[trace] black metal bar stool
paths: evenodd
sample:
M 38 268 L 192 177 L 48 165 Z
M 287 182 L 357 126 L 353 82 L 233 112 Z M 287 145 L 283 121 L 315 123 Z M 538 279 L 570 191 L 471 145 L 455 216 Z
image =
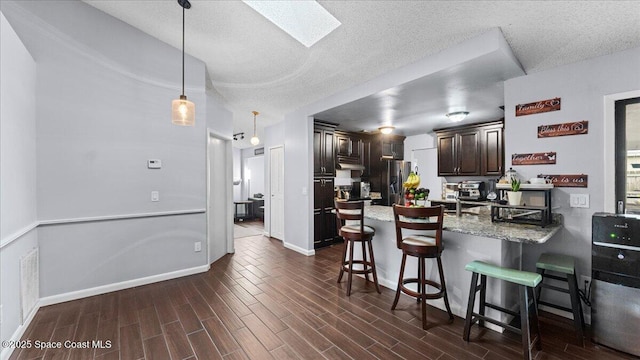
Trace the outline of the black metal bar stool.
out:
M 408 207 L 393 205 L 396 230 L 396 245 L 403 253 L 396 295 L 391 310 L 395 309 L 401 292 L 414 297 L 421 302 L 422 320 L 422 326 L 426 331 L 426 300 L 443 298 L 450 320 L 454 318 L 450 308 L 446 288 L 441 256 L 443 250 L 442 239 L 442 225 L 444 213 L 444 206 L 424 207 Z M 404 278 L 404 274 L 407 256 L 414 256 L 418 258 L 418 278 Z M 440 283 L 427 279 L 426 274 L 426 258 L 436 258 L 440 279 Z M 411 283 L 417 283 L 417 292 L 405 286 L 405 285 Z M 438 289 L 436 293 L 427 293 L 427 285 Z M 412 234 L 404 235 L 403 230 L 413 230 Z
M 532 359 L 531 349 L 535 345 L 538 350 L 542 349 L 535 292 L 535 288 L 542 280 L 542 275 L 535 273 L 506 268 L 478 261 L 473 261 L 465 266 L 466 271 L 472 271 L 472 277 L 467 310 L 463 335 L 463 339 L 468 342 L 471 326 L 478 321 L 480 327 L 486 321 L 522 335 L 523 359 Z M 520 309 L 519 313 L 510 310 L 497 305 L 486 302 L 486 292 L 487 276 L 506 281 L 519 285 Z M 486 316 L 485 311 L 486 307 L 520 318 L 520 328 Z M 480 291 L 479 312 L 474 312 L 476 293 Z M 531 338 L 532 326 L 535 338 Z M 480 274 L 480 285 L 478 285 L 478 278 Z
M 544 305 L 568 312 L 572 312 L 573 316 L 575 332 L 580 345 L 584 347 L 584 330 L 585 326 L 581 302 L 579 295 L 578 286 L 575 268 L 575 260 L 572 256 L 544 253 L 539 258 L 536 264 L 536 269 L 538 273 L 542 275 L 543 279 L 538 290 L 537 297 L 538 305 Z M 569 294 L 571 302 L 571 308 L 569 308 L 545 301 L 540 300 L 543 288 L 550 289 L 559 292 Z M 563 288 L 549 284 L 544 282 L 544 279 L 551 279 L 568 283 L 568 288 Z M 565 276 L 560 276 L 547 273 L 547 271 L 554 273 L 562 274 Z
M 335 201 L 338 235 L 344 239 L 344 244 L 341 267 L 337 282 L 340 282 L 345 272 L 348 272 L 347 296 L 350 296 L 352 280 L 352 274 L 364 274 L 367 281 L 369 281 L 369 273 L 372 273 L 375 286 L 377 292 L 381 293 L 376 272 L 375 261 L 372 244 L 372 240 L 376 230 L 372 227 L 364 225 L 364 201 Z M 362 248 L 362 260 L 353 260 L 354 252 L 354 246 L 360 241 Z M 362 269 L 353 269 L 354 264 L 362 265 Z M 347 224 L 347 220 L 356 221 L 357 224 Z M 369 260 L 367 260 L 366 246 L 368 246 Z M 349 247 L 349 259 L 345 256 Z

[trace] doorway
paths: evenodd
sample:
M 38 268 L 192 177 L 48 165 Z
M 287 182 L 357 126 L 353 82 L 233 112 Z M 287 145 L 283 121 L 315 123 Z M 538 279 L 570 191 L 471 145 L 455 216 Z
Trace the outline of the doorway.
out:
M 269 212 L 269 232 L 271 237 L 284 241 L 284 150 L 283 146 L 278 146 L 269 149 L 269 187 L 270 191 Z
M 207 192 L 208 196 L 207 201 L 207 214 L 208 260 L 210 264 L 219 259 L 226 254 L 234 252 L 234 246 L 232 232 L 232 228 L 233 222 L 231 209 L 232 197 L 232 169 L 231 144 L 229 140 L 223 139 L 209 132 L 207 146 L 207 173 L 208 181 Z
M 619 213 L 640 214 L 640 97 L 615 101 L 615 173 L 616 211 Z

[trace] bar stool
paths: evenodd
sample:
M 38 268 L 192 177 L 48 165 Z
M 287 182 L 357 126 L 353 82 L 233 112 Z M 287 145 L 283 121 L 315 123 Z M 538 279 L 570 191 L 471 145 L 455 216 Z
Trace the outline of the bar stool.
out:
M 376 230 L 372 227 L 364 225 L 364 201 L 335 201 L 338 235 L 344 239 L 344 244 L 341 267 L 337 282 L 340 283 L 345 272 L 348 272 L 347 297 L 351 294 L 352 274 L 364 274 L 366 281 L 369 281 L 369 273 L 372 273 L 377 293 L 381 293 L 378 281 L 372 245 L 372 240 Z M 362 260 L 354 260 L 354 247 L 359 241 L 362 246 Z M 362 265 L 362 269 L 354 269 L 353 264 L 358 264 Z M 357 224 L 346 224 L 346 220 L 357 221 Z M 370 260 L 367 260 L 367 254 L 366 249 L 367 245 Z M 347 248 L 349 248 L 349 259 L 346 258 Z
M 443 298 L 450 320 L 454 319 L 449 303 L 446 288 L 441 256 L 443 250 L 442 239 L 442 227 L 444 212 L 444 207 L 440 206 L 428 207 L 408 207 L 393 205 L 396 231 L 396 245 L 403 253 L 396 295 L 391 310 L 396 308 L 401 292 L 416 298 L 421 303 L 422 319 L 422 326 L 426 331 L 426 300 Z M 418 278 L 404 278 L 404 274 L 407 256 L 414 256 L 418 258 Z M 440 278 L 440 284 L 426 278 L 426 258 L 436 259 Z M 405 285 L 411 283 L 417 283 L 417 291 L 407 288 Z M 439 290 L 434 293 L 427 293 L 427 284 Z M 407 236 L 403 235 L 403 230 L 415 230 Z M 427 221 L 431 218 L 435 218 L 435 221 Z
M 538 273 L 542 275 L 543 279 L 538 290 L 537 297 L 538 305 L 544 305 L 565 311 L 573 313 L 574 325 L 576 336 L 581 346 L 584 346 L 584 330 L 585 326 L 580 298 L 579 298 L 577 278 L 575 268 L 575 260 L 572 256 L 544 253 L 539 258 L 536 264 L 536 269 Z M 569 294 L 571 302 L 571 308 L 566 307 L 540 300 L 543 287 L 556 291 Z M 551 279 L 568 283 L 568 289 L 544 283 L 544 279 Z M 546 271 L 563 274 L 565 276 L 560 276 L 546 273 Z
M 538 350 L 542 349 L 535 292 L 535 288 L 542 280 L 542 275 L 535 273 L 506 268 L 478 261 L 473 261 L 465 266 L 466 271 L 472 271 L 472 277 L 467 310 L 463 335 L 463 339 L 468 342 L 471 326 L 477 322 L 483 327 L 484 320 L 522 335 L 522 346 L 524 359 L 532 359 L 531 349 L 535 345 Z M 506 281 L 519 285 L 520 305 L 520 313 L 509 310 L 497 305 L 486 302 L 486 290 L 487 276 Z M 520 328 L 511 325 L 485 316 L 486 307 L 491 308 L 516 317 L 520 316 Z M 480 291 L 479 312 L 474 312 L 475 299 L 477 291 Z M 531 339 L 532 326 L 535 338 Z M 478 275 L 480 275 L 480 285 L 478 285 Z M 534 313 L 530 321 L 530 312 Z

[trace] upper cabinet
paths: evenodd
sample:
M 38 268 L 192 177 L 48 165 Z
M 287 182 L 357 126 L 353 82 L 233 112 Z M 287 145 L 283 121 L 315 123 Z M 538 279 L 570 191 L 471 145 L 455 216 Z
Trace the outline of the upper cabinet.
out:
M 404 159 L 404 141 L 405 137 L 397 135 L 384 135 L 379 135 L 381 150 L 381 158 L 387 159 L 402 160 Z
M 503 170 L 504 157 L 503 140 L 503 121 L 493 122 L 436 130 L 438 153 L 438 176 L 479 176 L 500 175 Z
M 364 150 L 364 142 L 361 136 L 351 133 L 339 131 L 335 131 L 336 153 L 336 157 L 338 158 L 338 162 L 343 163 L 361 164 Z
M 313 140 L 314 170 L 314 176 L 335 176 L 335 164 L 334 139 L 335 125 L 333 124 L 316 121 L 314 124 Z

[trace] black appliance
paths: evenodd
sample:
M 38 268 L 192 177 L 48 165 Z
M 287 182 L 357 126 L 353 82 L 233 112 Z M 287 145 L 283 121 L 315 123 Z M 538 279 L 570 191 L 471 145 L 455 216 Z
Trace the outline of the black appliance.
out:
M 480 201 L 486 199 L 485 185 L 483 181 L 463 181 L 458 184 L 458 199 L 463 200 Z
M 593 341 L 633 355 L 640 356 L 640 299 L 640 215 L 620 215 L 604 213 L 595 213 L 592 218 L 592 297 L 591 320 Z

